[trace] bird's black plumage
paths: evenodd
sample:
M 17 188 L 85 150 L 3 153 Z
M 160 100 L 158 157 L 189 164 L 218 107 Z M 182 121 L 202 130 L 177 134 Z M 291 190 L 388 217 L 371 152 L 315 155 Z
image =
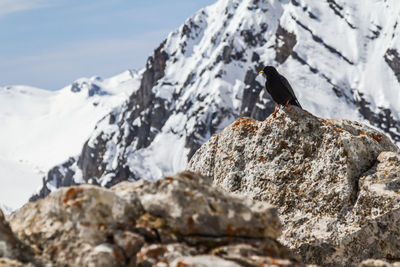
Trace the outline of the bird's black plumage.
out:
M 265 85 L 266 89 L 271 96 L 274 101 L 279 105 L 287 105 L 285 104 L 295 105 L 302 108 L 299 102 L 296 97 L 292 88 L 286 78 L 278 73 L 278 71 L 272 66 L 266 66 L 263 70 L 259 72 L 266 76 L 266 81 Z

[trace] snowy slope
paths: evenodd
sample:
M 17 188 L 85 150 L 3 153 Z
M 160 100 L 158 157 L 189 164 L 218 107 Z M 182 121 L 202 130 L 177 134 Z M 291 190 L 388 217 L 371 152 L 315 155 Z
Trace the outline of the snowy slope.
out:
M 57 91 L 48 91 L 25 86 L 14 86 L 0 87 L 0 124 L 2 125 L 0 133 L 0 181 L 2 185 L 0 191 L 0 203 L 15 208 L 26 202 L 31 195 L 40 185 L 45 174 L 51 167 L 64 161 L 68 157 L 78 155 L 84 142 L 89 136 L 97 121 L 107 114 L 115 107 L 121 105 L 138 86 L 140 79 L 138 74 L 132 71 L 128 71 L 104 81 L 97 77 L 79 79 L 69 86 Z
M 398 19 L 400 12 L 400 2 L 391 1 L 297 0 L 286 1 L 268 0 L 220 0 L 213 5 L 199 11 L 178 29 L 170 34 L 149 59 L 139 89 L 130 96 L 129 102 L 117 108 L 97 124 L 96 129 L 82 149 L 81 155 L 63 166 L 56 166 L 46 180 L 41 191 L 36 197 L 44 196 L 55 187 L 69 185 L 72 177 L 79 177 L 87 182 L 109 186 L 123 180 L 144 179 L 151 180 L 184 169 L 188 160 L 202 143 L 240 116 L 249 116 L 262 121 L 273 111 L 274 104 L 263 89 L 264 79 L 256 74 L 264 65 L 274 65 L 290 82 L 302 106 L 313 114 L 323 117 L 351 119 L 370 124 L 389 134 L 393 140 L 400 142 L 400 49 Z

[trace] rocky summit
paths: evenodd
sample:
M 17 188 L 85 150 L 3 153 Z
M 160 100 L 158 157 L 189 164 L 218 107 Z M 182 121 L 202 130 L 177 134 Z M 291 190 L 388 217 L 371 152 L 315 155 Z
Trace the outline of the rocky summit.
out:
M 225 190 L 254 199 L 269 202 L 278 208 L 283 227 L 283 233 L 279 239 L 306 263 L 327 266 L 355 266 L 363 260 L 370 258 L 392 261 L 400 259 L 400 164 L 400 156 L 398 147 L 392 143 L 388 137 L 371 128 L 353 121 L 322 119 L 296 107 L 290 106 L 279 111 L 276 117 L 270 116 L 267 120 L 259 122 L 249 118 L 241 118 L 214 136 L 197 151 L 189 163 L 189 169 L 199 172 L 213 179 L 214 183 Z
M 85 185 L 59 189 L 45 198 L 33 203 L 29 203 L 6 219 L 0 215 L 0 266 L 102 266 L 106 267 L 119 266 L 269 266 L 273 264 L 281 266 L 301 266 L 286 248 L 275 240 L 281 235 L 281 224 L 275 208 L 268 203 L 241 198 L 216 188 L 208 177 L 187 171 L 155 182 L 142 181 L 132 182 L 123 182 L 109 189 L 91 185 Z

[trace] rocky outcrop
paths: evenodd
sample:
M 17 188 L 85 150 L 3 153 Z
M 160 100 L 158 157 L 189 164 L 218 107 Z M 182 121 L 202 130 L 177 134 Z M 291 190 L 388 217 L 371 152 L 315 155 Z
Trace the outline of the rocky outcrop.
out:
M 400 141 L 400 135 L 396 134 L 396 132 L 400 132 L 400 124 L 395 118 L 396 114 L 394 114 L 391 110 L 386 108 L 378 107 L 378 112 L 373 112 L 370 107 L 370 103 L 364 99 L 363 94 L 358 92 L 359 97 L 355 104 L 356 104 L 358 111 L 366 118 L 367 118 L 371 125 L 381 129 L 391 137 L 394 142 L 399 143 Z
M 278 27 L 276 31 L 275 48 L 276 52 L 275 59 L 277 62 L 281 64 L 285 62 L 292 53 L 293 49 L 296 44 L 296 35 L 293 33 L 289 32 L 280 25 L 278 25 Z
M 275 208 L 266 203 L 241 198 L 222 191 L 213 186 L 209 178 L 190 172 L 182 172 L 177 175 L 153 182 L 141 180 L 133 183 L 127 182 L 120 183 L 110 189 L 90 185 L 86 185 L 59 189 L 44 199 L 28 204 L 7 218 L 11 226 L 13 233 L 7 228 L 8 233 L 13 239 L 5 239 L 6 247 L 15 244 L 16 236 L 32 248 L 34 259 L 44 265 L 59 266 L 258 266 L 277 264 L 281 266 L 302 266 L 291 255 L 286 248 L 275 240 L 281 235 L 281 224 Z M 1 254 L 18 261 L 20 250 L 16 249 L 16 253 Z M 0 242 L 4 239 L 0 234 Z
M 278 207 L 283 226 L 281 242 L 289 247 L 307 263 L 320 264 L 324 266 L 355 266 L 364 259 L 373 258 L 385 258 L 391 260 L 400 258 L 399 224 L 400 216 L 400 157 L 398 147 L 392 143 L 388 137 L 368 127 L 352 121 L 342 120 L 329 120 L 318 118 L 303 110 L 290 106 L 279 111 L 276 117 L 270 117 L 261 123 L 248 118 L 239 119 L 220 133 L 214 136 L 196 152 L 189 164 L 190 169 L 211 177 L 216 184 L 226 190 L 255 199 L 269 202 Z
M 62 187 L 67 187 L 79 184 L 74 180 L 73 175 L 74 177 L 75 171 L 70 167 L 77 162 L 77 157 L 71 157 L 65 162 L 52 168 L 42 180 L 43 186 L 35 194 L 30 197 L 29 201 L 35 201 L 46 196 L 51 193 L 51 189 Z
M 397 50 L 393 49 L 388 49 L 385 54 L 384 57 L 386 62 L 392 70 L 394 74 L 399 82 L 400 84 L 400 56 Z

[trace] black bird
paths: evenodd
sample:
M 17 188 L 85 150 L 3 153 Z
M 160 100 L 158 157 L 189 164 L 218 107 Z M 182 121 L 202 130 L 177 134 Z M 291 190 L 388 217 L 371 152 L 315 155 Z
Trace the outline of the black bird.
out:
M 274 116 L 278 110 L 279 105 L 283 105 L 285 106 L 290 105 L 294 105 L 302 108 L 299 102 L 296 97 L 292 88 L 286 78 L 278 73 L 278 71 L 272 66 L 266 66 L 263 70 L 258 73 L 265 75 L 266 79 L 267 79 L 265 85 L 266 89 L 271 96 L 273 100 L 277 103 L 277 105 L 273 114 Z

